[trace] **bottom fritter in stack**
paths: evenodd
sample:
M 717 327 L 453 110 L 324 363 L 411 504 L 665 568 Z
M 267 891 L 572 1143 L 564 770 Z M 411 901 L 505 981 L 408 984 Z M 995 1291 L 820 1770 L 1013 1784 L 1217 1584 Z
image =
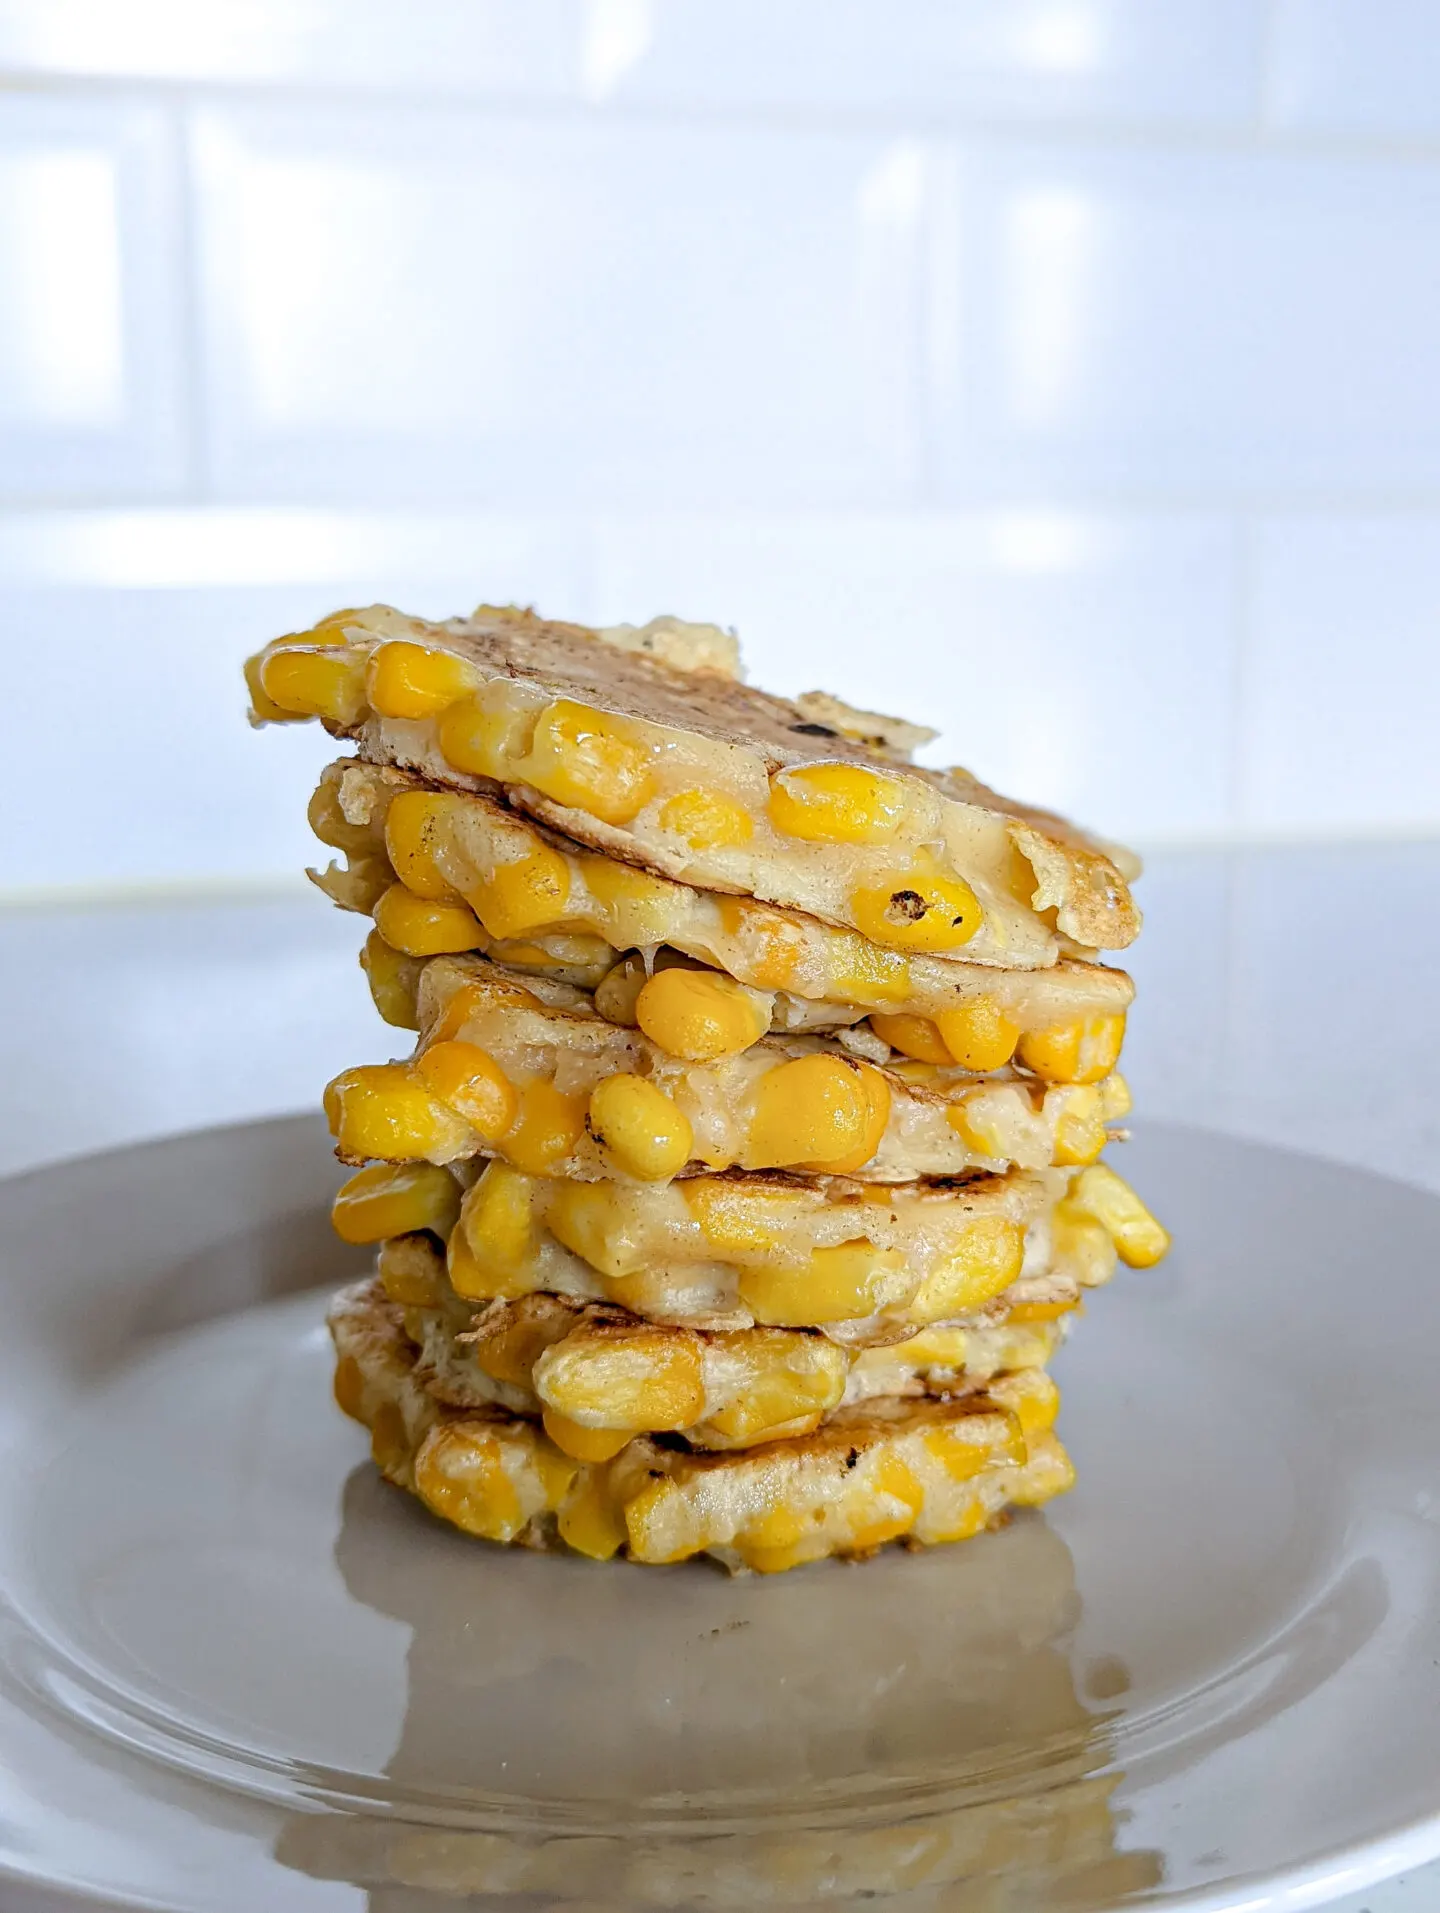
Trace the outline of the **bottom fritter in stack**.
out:
M 494 1541 L 664 1564 L 707 1552 L 732 1567 L 776 1571 L 828 1556 L 964 1539 L 1071 1486 L 1049 1366 L 1087 1289 L 1164 1254 L 1166 1234 L 1099 1154 L 1130 1107 L 1117 1064 L 1131 986 L 1077 932 L 1135 934 L 1122 857 L 953 773 L 913 767 L 901 747 L 922 733 L 817 695 L 791 703 L 739 686 L 714 628 L 660 625 L 600 634 L 507 611 L 431 626 L 376 607 L 269 646 L 247 671 L 258 719 L 317 716 L 361 751 L 326 770 L 309 810 L 313 829 L 346 858 L 317 877 L 336 903 L 374 918 L 362 960 L 381 1015 L 420 1037 L 409 1060 L 349 1069 L 325 1093 L 338 1155 L 358 1168 L 334 1203 L 343 1238 L 378 1245 L 376 1275 L 337 1297 L 330 1314 L 339 1405 L 367 1427 L 380 1470 L 458 1528 Z

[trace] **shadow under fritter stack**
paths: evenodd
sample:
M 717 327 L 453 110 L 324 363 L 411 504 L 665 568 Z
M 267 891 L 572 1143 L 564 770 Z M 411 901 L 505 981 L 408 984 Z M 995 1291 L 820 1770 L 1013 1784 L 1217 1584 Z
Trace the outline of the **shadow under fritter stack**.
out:
M 964 772 L 921 769 L 908 756 L 931 732 L 814 694 L 783 701 L 741 683 L 733 638 L 673 619 L 597 632 L 498 607 L 438 625 L 373 606 L 271 644 L 246 666 L 257 721 L 317 718 L 358 752 L 326 769 L 309 810 L 315 834 L 345 856 L 316 879 L 338 904 L 374 918 L 362 960 L 385 1021 L 420 1033 L 409 1060 L 349 1069 L 325 1093 L 339 1155 L 358 1169 L 335 1200 L 335 1226 L 349 1242 L 378 1244 L 377 1275 L 333 1302 L 337 1400 L 365 1425 L 380 1469 L 457 1527 L 492 1540 L 658 1564 L 709 1552 L 730 1566 L 771 1571 L 884 1545 L 961 1540 L 1071 1485 L 1048 1366 L 1086 1289 L 1164 1254 L 1167 1235 L 1099 1154 L 1130 1107 L 1118 1062 L 1131 981 L 1096 958 L 1137 935 L 1127 855 L 995 795 Z

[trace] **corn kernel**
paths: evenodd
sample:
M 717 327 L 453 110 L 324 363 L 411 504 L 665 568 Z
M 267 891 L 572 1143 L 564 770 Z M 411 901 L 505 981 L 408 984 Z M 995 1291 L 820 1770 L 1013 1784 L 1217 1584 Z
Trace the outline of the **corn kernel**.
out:
M 549 1175 L 574 1151 L 584 1131 L 586 1100 L 583 1093 L 564 1094 L 546 1079 L 538 1078 L 521 1087 L 519 1094 L 519 1112 L 504 1138 L 504 1154 L 516 1168 L 533 1175 Z
M 454 770 L 502 782 L 509 774 L 516 757 L 523 754 L 526 742 L 524 723 L 514 712 L 487 702 L 482 695 L 470 695 L 448 705 L 438 716 L 437 740 L 443 758 Z
M 432 1309 L 442 1307 L 447 1298 L 444 1262 L 426 1238 L 414 1233 L 385 1239 L 379 1248 L 376 1267 L 388 1299 L 404 1308 Z
M 709 1061 L 748 1049 L 764 1032 L 760 1009 L 743 986 L 717 973 L 672 968 L 657 971 L 640 990 L 634 1007 L 639 1028 L 666 1053 L 689 1061 Z
M 899 1251 L 879 1249 L 869 1242 L 859 1241 L 812 1251 L 804 1265 L 790 1269 L 744 1268 L 739 1277 L 740 1300 L 759 1324 L 780 1327 L 817 1326 L 871 1316 L 897 1297 L 906 1288 L 906 1260 Z
M 424 790 L 408 790 L 398 793 L 389 804 L 385 820 L 385 844 L 393 869 L 408 891 L 427 900 L 454 903 L 461 899 L 442 873 L 436 855 L 448 813 L 465 800 Z
M 1051 1377 L 1037 1367 L 993 1377 L 985 1390 L 995 1402 L 1016 1416 L 1026 1438 L 1047 1432 L 1053 1426 L 1059 1412 L 1060 1400 L 1059 1390 Z
M 736 1552 L 744 1566 L 758 1573 L 781 1573 L 821 1558 L 828 1552 L 828 1546 L 823 1533 L 818 1532 L 786 1547 L 764 1547 L 745 1541 L 736 1541 Z
M 304 721 L 305 713 L 288 710 L 266 695 L 261 680 L 261 669 L 267 655 L 263 652 L 247 658 L 243 667 L 254 723 L 292 722 Z
M 536 1439 L 531 1450 L 531 1460 L 545 1498 L 546 1511 L 556 1511 L 565 1499 L 579 1472 L 576 1460 L 566 1455 L 551 1442 L 543 1439 Z
M 473 1300 L 500 1294 L 496 1279 L 524 1279 L 535 1247 L 537 1186 L 532 1178 L 502 1162 L 492 1161 L 463 1200 L 460 1228 L 452 1232 L 450 1243 L 450 1279 L 457 1292 Z M 461 1244 L 469 1251 L 469 1262 L 461 1252 Z
M 1012 1127 L 1005 1119 L 1009 1113 L 1008 1099 L 1003 1101 L 986 1087 L 953 1103 L 946 1110 L 946 1121 L 969 1150 L 989 1160 L 1003 1161 L 1008 1158 Z
M 598 1013 L 617 1027 L 636 1028 L 635 1004 L 648 978 L 643 959 L 632 953 L 613 965 L 596 988 L 593 1001 Z
M 1046 1096 L 1047 1113 L 1055 1106 L 1053 1161 L 1060 1166 L 1082 1166 L 1095 1162 L 1108 1140 L 1100 1093 L 1097 1087 L 1075 1085 L 1051 1089 Z
M 1117 1072 L 1106 1078 L 1099 1086 L 1103 1118 L 1107 1122 L 1119 1121 L 1132 1111 L 1132 1099 L 1127 1080 Z
M 1013 1056 L 1021 1034 L 1020 1027 L 991 996 L 979 996 L 964 1004 L 936 1016 L 935 1023 L 945 1048 L 956 1063 L 975 1072 L 988 1072 L 1002 1068 Z
M 543 1426 L 550 1439 L 561 1452 L 583 1462 L 600 1463 L 611 1459 L 633 1439 L 630 1431 L 588 1428 L 572 1422 L 547 1408 L 542 1413 Z
M 578 1493 L 561 1507 L 558 1517 L 559 1533 L 568 1546 L 591 1559 L 610 1560 L 626 1541 L 626 1530 L 602 1481 L 591 1479 L 584 1484 Z
M 364 1377 L 354 1356 L 346 1355 L 337 1362 L 333 1383 L 333 1392 L 336 1403 L 347 1416 L 359 1421 L 364 1421 L 363 1409 L 365 1396 Z
M 1170 1237 L 1129 1185 L 1106 1165 L 1097 1164 L 1082 1170 L 1073 1181 L 1066 1201 L 1103 1224 L 1112 1236 L 1121 1259 L 1130 1267 L 1150 1267 L 1159 1261 L 1170 1247 Z
M 773 1251 L 780 1227 L 800 1208 L 799 1196 L 780 1189 L 748 1189 L 726 1178 L 702 1176 L 682 1181 L 678 1186 L 687 1209 L 709 1245 L 730 1260 L 763 1260 Z
M 552 1185 L 546 1215 L 548 1227 L 557 1240 L 607 1278 L 622 1278 L 634 1270 L 636 1263 L 625 1226 L 626 1219 L 622 1190 L 615 1184 L 560 1181 Z
M 954 1061 L 935 1021 L 922 1016 L 906 1013 L 875 1013 L 869 1019 L 872 1029 L 881 1039 L 903 1055 L 928 1064 L 947 1066 Z
M 419 1026 L 417 1003 L 418 962 L 391 948 L 377 930 L 372 930 L 364 943 L 360 963 L 366 974 L 373 1000 L 384 1021 L 395 1027 L 417 1030 Z
M 912 1304 L 918 1320 L 941 1321 L 981 1307 L 1019 1278 L 1024 1256 L 1024 1228 L 1018 1221 L 998 1215 L 984 1215 L 973 1218 L 961 1231 L 948 1260 L 927 1278 Z
M 326 1107 L 339 1151 L 347 1157 L 388 1160 L 450 1160 L 464 1152 L 474 1141 L 469 1125 L 457 1114 L 435 1098 L 405 1064 L 354 1067 L 334 1079 L 326 1091 Z
M 1056 1321 L 1080 1307 L 1076 1300 L 1068 1299 L 1063 1301 L 1043 1302 L 1027 1302 L 1015 1304 L 1006 1314 L 1005 1325 L 1029 1325 Z
M 342 1239 L 353 1244 L 371 1243 L 425 1229 L 446 1237 L 459 1216 L 460 1194 L 453 1177 L 444 1169 L 428 1163 L 376 1164 L 363 1168 L 343 1185 L 332 1202 L 332 1224 Z
M 607 824 L 620 825 L 631 820 L 654 792 L 648 752 L 629 724 L 568 699 L 558 699 L 539 714 L 528 753 L 517 774 L 554 802 L 594 815 Z
M 849 1354 L 835 1344 L 816 1337 L 808 1368 L 801 1368 L 792 1363 L 766 1366 L 729 1402 L 707 1417 L 705 1427 L 737 1446 L 749 1446 L 761 1441 L 809 1433 L 842 1399 L 850 1363 Z
M 356 823 L 347 818 L 341 806 L 339 778 L 327 773 L 317 786 L 307 805 L 307 820 L 313 833 L 324 844 L 356 854 L 374 852 L 377 847 L 377 831 L 369 819 L 362 823 Z
M 546 1409 L 587 1430 L 618 1429 L 630 1433 L 645 1431 L 678 1431 L 693 1425 L 704 1412 L 706 1396 L 701 1345 L 697 1337 L 680 1330 L 634 1329 L 622 1337 L 580 1330 L 548 1349 L 537 1362 L 533 1385 Z
M 1115 1242 L 1103 1223 L 1080 1209 L 1068 1197 L 1056 1205 L 1052 1218 L 1051 1232 L 1053 1255 L 1057 1267 L 1069 1270 L 1082 1285 L 1088 1288 L 1100 1286 L 1110 1280 L 1117 1266 L 1118 1254 Z
M 659 813 L 659 822 L 662 829 L 678 837 L 691 849 L 699 851 L 732 846 L 748 842 L 753 836 L 753 820 L 743 807 L 713 791 L 694 789 L 677 793 L 665 802 Z
M 830 963 L 829 994 L 834 1000 L 862 1004 L 873 1008 L 902 1001 L 912 993 L 912 972 L 908 959 L 897 950 L 883 948 L 864 937 L 835 930 L 827 940 L 831 954 Z
M 716 899 L 724 933 L 747 946 L 748 969 L 756 984 L 767 989 L 784 989 L 793 981 L 804 951 L 804 935 L 799 928 L 774 912 L 758 908 L 740 899 L 722 896 Z
M 927 1524 L 926 1541 L 937 1544 L 961 1542 L 973 1538 L 986 1528 L 988 1516 L 983 1495 L 976 1493 L 965 1500 L 957 1511 L 946 1520 L 938 1521 L 932 1517 Z
M 365 677 L 370 708 L 386 719 L 419 720 L 433 717 L 476 689 L 479 673 L 468 661 L 450 652 L 400 640 L 384 642 L 372 652 Z
M 488 938 L 474 914 L 466 904 L 429 901 L 407 890 L 403 884 L 393 882 L 374 905 L 374 921 L 385 941 L 406 956 L 423 957 L 485 948 Z
M 922 859 L 907 870 L 893 872 L 878 885 L 859 888 L 850 899 L 857 928 L 875 943 L 911 952 L 943 953 L 963 946 L 977 933 L 982 921 L 982 910 L 972 888 L 961 878 L 938 871 L 928 859 Z
M 962 1482 L 973 1478 L 998 1462 L 1023 1463 L 1026 1458 L 1025 1436 L 1017 1415 L 1007 1413 L 1005 1417 L 1006 1433 L 997 1445 L 994 1417 L 988 1414 L 960 1417 L 931 1429 L 923 1437 L 924 1445 L 954 1481 Z
M 612 1164 L 624 1174 L 646 1181 L 668 1181 L 689 1161 L 693 1150 L 693 1133 L 688 1120 L 669 1095 L 652 1082 L 630 1074 L 615 1074 L 599 1082 L 590 1097 L 587 1127 Z
M 778 772 L 771 781 L 769 812 L 777 831 L 808 842 L 874 845 L 893 839 L 905 815 L 908 793 L 900 780 L 852 764 L 811 764 Z
M 565 1318 L 552 1322 L 522 1316 L 509 1320 L 497 1331 L 478 1328 L 471 1344 L 477 1366 L 493 1379 L 527 1390 L 531 1388 L 536 1364 L 549 1346 L 567 1333 L 568 1324 Z
M 470 900 L 490 937 L 509 938 L 528 935 L 559 926 L 566 918 L 571 880 L 565 859 L 549 846 L 537 843 L 533 851 L 518 859 L 493 866 L 483 883 L 470 893 Z
M 323 718 L 345 728 L 359 723 L 366 710 L 364 653 L 336 647 L 289 646 L 264 654 L 258 668 L 259 687 L 272 704 L 289 713 Z
M 500 1067 L 488 1053 L 474 1044 L 458 1041 L 438 1041 L 422 1051 L 415 1061 L 416 1072 L 430 1093 L 459 1114 L 486 1142 L 496 1143 L 512 1125 L 519 1108 L 519 1095 Z
M 786 1062 L 768 1071 L 759 1079 L 742 1162 L 746 1168 L 798 1167 L 817 1172 L 843 1173 L 836 1165 L 853 1161 L 860 1146 L 870 1143 L 862 1164 L 877 1148 L 874 1117 L 878 1108 L 882 1137 L 889 1112 L 889 1090 L 879 1073 L 847 1058 L 817 1053 Z M 881 1104 L 869 1086 L 872 1079 L 884 1097 Z
M 526 1522 L 517 1491 L 505 1469 L 500 1442 L 479 1423 L 460 1421 L 438 1425 L 428 1433 L 414 1460 L 415 1491 L 432 1511 L 469 1533 L 504 1543 L 514 1539 Z
M 924 1490 L 911 1469 L 897 1454 L 887 1454 L 870 1470 L 865 1485 L 870 1518 L 854 1525 L 848 1537 L 848 1546 L 855 1551 L 865 1552 L 884 1545 L 911 1530 L 924 1504 Z
M 1093 1084 L 1110 1074 L 1119 1058 L 1125 1030 L 1125 1015 L 1119 1013 L 1084 1018 L 1043 1030 L 1028 1032 L 1021 1037 L 1017 1052 L 1020 1063 L 1044 1081 L 1054 1083 Z
M 810 1524 L 798 1510 L 782 1502 L 747 1522 L 739 1538 L 747 1544 L 766 1551 L 789 1549 L 804 1538 Z
M 410 1443 L 403 1414 L 394 1403 L 386 1401 L 380 1404 L 370 1425 L 372 1458 L 383 1474 L 394 1480 L 402 1479 L 410 1454 Z
M 618 948 L 660 943 L 665 940 L 676 916 L 677 894 L 674 887 L 665 880 L 604 856 L 583 856 L 576 859 L 587 890 L 603 910 L 612 941 Z

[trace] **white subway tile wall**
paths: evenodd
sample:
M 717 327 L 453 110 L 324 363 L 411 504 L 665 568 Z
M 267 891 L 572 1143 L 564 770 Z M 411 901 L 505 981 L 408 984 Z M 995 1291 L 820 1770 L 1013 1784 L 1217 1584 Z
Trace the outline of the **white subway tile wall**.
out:
M 760 678 L 924 716 L 946 730 L 933 752 L 1117 834 L 1151 841 L 1440 829 L 1440 381 L 1440 24 L 1411 0 L 541 0 L 0 0 L 0 636 L 14 708 L 48 715 L 11 728 L 24 788 L 45 790 L 44 824 L 0 829 L 0 893 L 289 882 L 310 850 L 300 813 L 323 739 L 244 730 L 237 664 L 245 647 L 340 604 L 382 597 L 439 613 L 511 597 L 567 617 L 638 620 L 663 611 L 737 626 Z

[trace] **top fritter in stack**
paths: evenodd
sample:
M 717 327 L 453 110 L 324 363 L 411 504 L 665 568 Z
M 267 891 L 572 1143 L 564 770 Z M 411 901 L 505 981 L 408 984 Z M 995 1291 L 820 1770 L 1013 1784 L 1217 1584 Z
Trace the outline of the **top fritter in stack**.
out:
M 733 638 L 670 620 L 598 632 L 503 608 L 436 625 L 375 606 L 271 644 L 246 667 L 258 721 L 317 717 L 358 751 L 326 770 L 309 811 L 317 835 L 347 858 L 316 879 L 337 903 L 375 918 L 362 960 L 383 1017 L 420 1035 L 410 1060 L 347 1070 L 325 1093 L 339 1155 L 360 1167 L 334 1205 L 341 1235 L 379 1245 L 378 1278 L 337 1298 L 331 1314 L 340 1405 L 369 1426 L 380 1468 L 456 1525 L 487 1538 L 657 1563 L 703 1553 L 766 1571 L 886 1543 L 958 1540 L 1071 1485 L 1047 1366 L 1085 1289 L 1164 1253 L 1166 1234 L 1098 1155 L 1130 1104 L 1117 1064 L 1132 983 L 1096 958 L 1137 935 L 1128 859 L 1051 816 L 1010 805 L 963 772 L 914 767 L 907 754 L 933 733 L 813 694 L 790 703 L 742 684 Z

